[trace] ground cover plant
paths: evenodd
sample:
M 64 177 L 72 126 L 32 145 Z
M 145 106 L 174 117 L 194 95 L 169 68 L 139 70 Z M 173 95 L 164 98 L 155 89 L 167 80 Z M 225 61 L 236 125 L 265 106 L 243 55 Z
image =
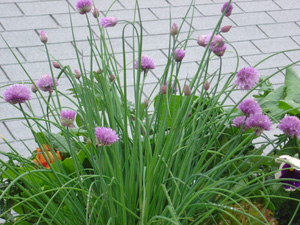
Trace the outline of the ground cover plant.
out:
M 87 66 L 77 52 L 78 68 L 63 65 L 48 54 L 47 47 L 48 36 L 44 31 L 40 31 L 40 39 L 44 44 L 49 63 L 50 74 L 44 75 L 38 80 L 33 80 L 23 67 L 30 82 L 6 86 L 3 95 L 4 100 L 20 110 L 35 139 L 37 149 L 32 152 L 32 146 L 23 146 L 33 154 L 30 158 L 24 158 L 11 146 L 11 152 L 0 151 L 8 160 L 0 160 L 0 216 L 6 224 L 190 224 L 299 224 L 298 210 L 299 206 L 300 169 L 299 150 L 300 128 L 299 111 L 300 79 L 289 65 L 266 77 L 261 76 L 256 67 L 280 52 L 272 55 L 253 67 L 239 68 L 239 57 L 236 51 L 237 62 L 232 69 L 232 73 L 224 75 L 222 71 L 222 57 L 230 43 L 222 37 L 222 33 L 230 32 L 231 26 L 221 24 L 224 16 L 230 16 L 233 9 L 231 1 L 225 3 L 220 10 L 220 19 L 210 34 L 200 34 L 197 40 L 191 39 L 191 29 L 181 42 L 178 38 L 184 21 L 178 25 L 170 21 L 169 50 L 164 72 L 149 98 L 143 99 L 144 84 L 150 70 L 155 70 L 155 61 L 143 53 L 143 39 L 142 18 L 136 1 L 136 22 L 126 22 L 123 28 L 123 68 L 118 68 L 108 31 L 113 26 L 121 26 L 115 17 L 100 18 L 99 13 L 91 0 L 77 0 L 76 8 L 87 20 L 91 57 Z M 199 67 L 195 69 L 192 80 L 181 85 L 178 79 L 182 62 L 188 52 L 187 45 L 189 41 L 197 42 L 200 48 L 205 48 L 204 54 L 199 57 Z M 37 117 L 33 108 L 29 113 L 24 111 L 22 105 L 26 100 L 29 104 L 33 95 L 36 95 L 43 113 L 43 117 Z M 132 27 L 132 42 L 135 47 L 131 58 L 127 56 L 124 31 Z M 284 85 L 274 90 L 268 79 L 282 71 L 286 73 Z M 226 101 L 236 88 L 245 91 L 236 105 L 227 105 Z M 87 13 L 92 13 L 99 25 L 99 41 L 94 38 Z M 66 94 L 60 91 L 60 77 L 67 77 L 73 87 Z M 134 101 L 129 103 L 127 81 L 129 76 L 134 80 Z M 208 73 L 210 58 L 218 58 L 220 66 L 214 73 Z M 283 132 L 272 140 L 267 135 L 273 125 Z M 63 96 L 73 102 L 74 108 L 64 106 L 60 100 Z M 194 6 L 193 0 L 186 14 L 193 14 Z M 251 93 L 258 90 L 258 94 L 250 97 Z M 77 48 L 73 31 L 73 42 Z

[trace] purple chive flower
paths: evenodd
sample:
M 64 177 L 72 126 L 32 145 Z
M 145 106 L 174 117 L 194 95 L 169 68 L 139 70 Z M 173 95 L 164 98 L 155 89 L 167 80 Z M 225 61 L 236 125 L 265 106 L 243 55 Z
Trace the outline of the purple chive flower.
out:
M 94 8 L 92 12 L 93 17 L 95 18 L 99 17 L 100 13 L 98 9 L 96 8 Z
M 141 58 L 141 70 L 143 71 L 147 71 L 151 69 L 155 69 L 155 65 L 154 62 L 149 56 L 143 55 Z M 135 69 L 138 69 L 138 60 L 135 60 Z
M 233 8 L 233 7 L 231 2 L 227 9 L 225 13 L 225 16 L 228 17 L 231 15 Z M 230 2 L 226 2 L 222 7 L 221 11 L 223 14 L 226 8 L 229 3 Z
M 38 88 L 42 90 L 43 91 L 51 93 L 53 92 L 53 87 L 54 85 L 52 77 L 49 75 L 48 74 L 41 76 L 41 77 L 37 82 L 37 84 Z M 54 78 L 55 82 L 55 85 L 58 86 L 58 82 L 56 78 Z
M 232 25 L 226 25 L 222 27 L 221 30 L 222 33 L 226 33 L 229 32 L 232 27 Z
M 66 127 L 73 127 L 73 125 L 75 118 L 76 112 L 72 110 L 63 110 L 61 111 L 60 120 L 62 125 Z
M 110 27 L 112 27 L 116 25 L 118 21 L 116 17 L 103 17 L 105 18 L 101 18 L 100 21 L 100 25 L 105 28 Z
M 197 44 L 201 46 L 206 47 L 207 43 L 206 45 L 205 42 L 206 36 L 204 35 L 200 35 L 202 36 L 199 36 L 197 40 Z
M 23 103 L 27 100 L 30 100 L 31 98 L 30 93 L 30 89 L 27 87 L 21 84 L 15 84 L 6 88 L 6 89 L 3 94 L 4 100 L 9 103 L 12 104 Z
M 185 51 L 180 49 L 175 49 L 174 52 L 175 61 L 177 62 L 181 62 L 185 56 Z
M 244 99 L 238 106 L 237 108 L 242 111 L 244 115 L 248 117 L 249 116 L 252 114 L 259 114 L 263 111 L 262 110 L 259 104 L 255 100 L 251 99 Z
M 259 80 L 259 74 L 257 70 L 252 67 L 244 67 L 246 68 L 242 68 L 237 74 L 237 80 L 233 83 L 237 85 L 238 89 L 239 88 L 242 90 L 249 90 L 255 87 Z
M 269 117 L 265 115 L 261 114 L 251 114 L 247 119 L 245 123 L 246 130 L 252 128 L 256 135 L 259 136 L 263 131 L 267 131 L 271 130 L 272 123 Z
M 213 49 L 214 54 L 220 57 L 223 56 L 227 48 L 227 44 L 226 46 L 225 44 L 221 47 Z
M 170 34 L 174 36 L 178 34 L 178 27 L 176 23 L 173 23 L 172 28 L 171 26 Z
M 295 188 L 299 188 L 300 186 L 300 160 L 296 158 L 292 157 L 288 155 L 283 155 L 278 158 L 275 161 L 281 164 L 279 169 L 282 170 L 275 174 L 275 178 L 278 179 L 296 179 L 294 180 L 289 180 L 279 181 L 282 183 L 286 185 L 282 185 L 286 191 L 295 191 Z
M 76 4 L 76 8 L 79 12 L 79 13 L 83 15 L 84 14 L 90 12 L 92 9 L 93 4 L 92 0 L 77 0 Z
M 295 116 L 287 116 L 280 120 L 280 123 L 278 127 L 283 133 L 291 137 L 292 138 L 295 136 L 299 141 L 300 139 L 300 120 Z
M 246 116 L 238 116 L 240 117 L 236 117 L 236 118 L 232 120 L 233 124 L 232 126 L 239 128 L 241 128 L 243 126 L 245 127 Z
M 45 31 L 43 29 L 40 33 L 40 38 L 41 42 L 46 43 L 47 43 L 48 39 L 48 37 Z
M 100 146 L 107 146 L 112 144 L 118 140 L 119 139 L 118 136 L 115 131 L 110 128 L 102 127 L 98 127 L 96 128 L 95 129 L 95 134 L 97 141 Z
M 214 35 L 211 41 L 209 48 L 211 50 L 214 52 L 224 51 L 226 50 L 226 46 L 225 49 L 221 47 L 225 46 L 224 45 L 224 41 L 223 38 L 219 35 Z M 204 41 L 205 46 L 208 44 L 212 36 L 212 34 L 209 34 L 205 36 L 205 43 Z

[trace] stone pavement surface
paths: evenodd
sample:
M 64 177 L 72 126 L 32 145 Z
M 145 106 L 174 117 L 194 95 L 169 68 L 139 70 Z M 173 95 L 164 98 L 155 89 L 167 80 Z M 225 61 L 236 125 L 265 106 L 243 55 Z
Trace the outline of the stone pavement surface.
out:
M 32 78 L 36 80 L 42 75 L 50 73 L 44 48 L 39 39 L 39 32 L 44 29 L 49 38 L 48 45 L 50 53 L 64 65 L 68 64 L 74 69 L 78 67 L 70 27 L 69 11 L 71 13 L 78 49 L 82 50 L 81 57 L 88 63 L 89 55 L 87 38 L 88 34 L 85 17 L 77 13 L 75 9 L 76 0 L 0 0 L 0 32 Z M 240 68 L 254 65 L 265 57 L 275 52 L 290 49 L 299 49 L 300 43 L 300 0 L 234 0 L 234 7 L 233 14 L 229 17 L 225 17 L 222 25 L 232 25 L 232 29 L 223 36 L 236 48 L 240 55 Z M 146 78 L 145 93 L 147 97 L 163 72 L 168 46 L 168 35 L 170 27 L 170 11 L 172 16 L 172 22 L 180 24 L 190 4 L 190 0 L 139 0 L 144 30 L 144 38 L 143 53 L 153 58 L 158 67 Z M 217 23 L 220 16 L 220 9 L 226 0 L 196 0 L 195 4 L 193 24 L 191 24 L 191 12 L 183 24 L 180 38 L 184 39 L 190 25 L 192 25 L 192 39 L 211 32 Z M 1 98 L 0 103 L 0 134 L 13 146 L 18 150 L 24 149 L 23 142 L 29 147 L 33 151 L 36 147 L 29 130 L 20 119 L 6 121 L 5 118 L 22 117 L 21 113 Z M 107 15 L 117 17 L 120 22 L 115 27 L 108 30 L 116 54 L 116 58 L 121 66 L 122 54 L 121 41 L 123 20 L 132 20 L 134 13 L 134 0 L 116 0 Z M 24 72 L 2 39 L 0 39 L 0 86 L 29 80 Z M 182 83 L 193 77 L 204 49 L 197 45 L 195 41 L 190 41 L 188 46 L 179 77 Z M 280 68 L 300 59 L 300 51 L 281 53 L 257 67 L 262 75 L 270 75 Z M 228 48 L 223 58 L 223 73 L 232 72 L 236 66 L 236 59 L 232 48 Z M 94 0 L 96 6 L 101 13 L 100 17 L 104 17 L 113 0 Z M 31 106 L 35 109 L 37 116 L 41 116 L 38 100 L 34 99 L 24 106 L 27 112 Z M 131 32 L 126 32 L 126 48 L 128 53 L 133 52 Z M 95 37 L 99 39 L 97 23 L 90 13 L 89 16 Z M 70 87 L 66 78 L 60 80 L 59 90 L 64 91 Z M 281 73 L 272 79 L 272 83 L 280 85 L 283 81 L 284 75 Z M 230 104 L 239 99 L 241 93 L 237 90 L 232 96 Z M 212 60 L 210 73 L 218 68 L 218 60 Z M 7 145 L 0 138 L 0 151 L 8 151 Z M 294 68 L 300 75 L 300 64 L 295 64 Z M 2 96 L 4 88 L 0 88 L 0 95 Z M 64 104 L 69 105 L 68 101 L 64 98 Z M 129 79 L 128 82 L 131 86 L 133 81 Z M 25 150 L 22 154 L 29 155 Z M 58 70 L 53 71 L 58 75 Z

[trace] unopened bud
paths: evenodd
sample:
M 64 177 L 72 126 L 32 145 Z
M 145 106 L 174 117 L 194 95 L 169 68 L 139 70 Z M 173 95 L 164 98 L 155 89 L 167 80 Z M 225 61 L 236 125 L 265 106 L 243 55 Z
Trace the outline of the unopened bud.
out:
M 149 102 L 147 98 L 144 100 L 144 105 L 147 107 L 149 104 Z
M 53 66 L 54 67 L 58 69 L 62 68 L 61 67 L 60 64 L 55 61 L 52 62 Z
M 81 74 L 76 68 L 74 71 L 74 75 L 76 79 L 80 79 L 81 78 Z
M 229 31 L 230 31 L 230 30 L 232 26 L 230 25 L 225 25 L 227 26 L 223 26 L 221 29 L 221 32 L 225 33 Z
M 202 36 L 199 36 L 197 40 L 197 44 L 204 47 L 206 46 L 205 41 L 205 35 L 200 35 Z
M 91 139 L 88 138 L 86 142 L 88 145 L 91 145 L 92 143 Z
M 167 85 L 162 85 L 160 89 L 160 90 L 162 94 L 166 94 L 167 92 Z
M 115 80 L 115 76 L 112 74 L 111 74 L 109 80 L 110 78 L 111 83 L 112 82 Z
M 204 90 L 207 91 L 209 89 L 210 85 L 208 81 L 205 81 L 204 86 Z
M 191 89 L 190 88 L 186 83 L 183 89 L 184 95 L 186 96 L 190 96 L 191 94 Z
M 41 42 L 46 43 L 47 43 L 48 39 L 48 37 L 45 31 L 43 29 L 40 33 L 40 38 Z
M 92 14 L 95 18 L 99 17 L 100 14 L 98 9 L 96 8 L 94 8 L 92 12 Z
M 36 93 L 37 91 L 36 85 L 35 81 L 33 85 L 32 83 L 31 89 L 33 93 Z
M 176 23 L 173 23 L 172 28 L 171 26 L 170 34 L 174 36 L 178 34 L 178 27 Z
M 191 117 L 192 113 L 193 112 L 189 112 L 187 116 L 190 117 Z

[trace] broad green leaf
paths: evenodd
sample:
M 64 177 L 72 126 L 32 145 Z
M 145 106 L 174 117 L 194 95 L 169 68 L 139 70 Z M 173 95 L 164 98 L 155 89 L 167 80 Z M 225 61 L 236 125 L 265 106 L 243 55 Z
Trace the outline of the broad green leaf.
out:
M 62 162 L 62 164 L 66 171 L 70 174 L 75 172 L 75 168 L 74 165 L 73 160 L 71 157 L 66 159 Z M 86 155 L 83 150 L 80 150 L 77 155 L 80 162 L 80 163 L 84 163 L 83 162 L 86 157 Z
M 285 81 L 286 91 L 286 95 L 285 100 L 292 100 L 295 102 L 300 104 L 300 79 L 299 77 L 294 70 L 290 67 L 289 66 L 286 70 Z
M 284 111 L 289 110 L 288 113 L 291 114 L 295 115 L 300 114 L 300 104 L 295 102 L 296 101 L 290 100 L 280 100 L 279 103 L 279 108 L 283 109 Z

